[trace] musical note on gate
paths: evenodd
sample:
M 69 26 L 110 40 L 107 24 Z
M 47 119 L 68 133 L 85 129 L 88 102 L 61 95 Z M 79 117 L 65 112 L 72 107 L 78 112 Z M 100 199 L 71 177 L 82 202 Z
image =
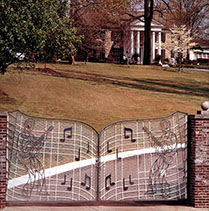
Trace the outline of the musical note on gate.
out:
M 109 142 L 107 142 L 107 152 L 110 153 L 113 151 L 110 149 L 109 148 Z
M 124 191 L 128 190 L 128 186 L 125 185 L 125 178 L 123 178 L 123 189 Z M 132 185 L 135 183 L 131 180 L 131 175 L 129 175 L 129 184 Z
M 86 188 L 86 190 L 90 190 L 91 188 L 91 177 L 89 176 L 85 173 L 85 178 L 84 182 L 81 182 L 81 184 L 82 186 L 87 186 Z M 88 186 L 87 185 L 87 179 L 89 183 Z
M 79 147 L 78 153 L 78 157 L 75 157 L 75 160 L 78 161 L 80 160 L 80 149 Z
M 70 138 L 68 139 L 72 138 L 72 127 L 68 127 L 70 128 L 66 128 L 64 129 L 63 138 L 59 140 L 61 141 L 59 142 L 65 142 L 65 138 L 66 138 Z M 66 134 L 69 130 L 70 134 L 71 135 L 67 135 L 67 137 L 66 136 Z
M 87 152 L 88 154 L 90 151 L 90 146 L 88 141 Z
M 133 139 L 133 130 L 130 128 L 126 128 L 125 126 L 124 131 L 124 137 L 125 139 L 129 139 L 130 137 L 130 136 L 126 134 L 129 133 L 130 133 L 131 137 L 131 142 L 135 142 L 136 140 L 137 139 Z
M 71 178 L 70 185 L 71 186 L 67 187 L 67 190 L 70 191 L 72 190 L 72 184 L 73 178 Z
M 60 185 L 65 185 L 66 183 L 66 175 L 64 175 L 64 181 L 60 183 L 62 184 Z
M 129 175 L 129 184 L 131 185 L 135 184 L 134 183 L 131 178 L 131 175 Z
M 111 174 L 107 176 L 106 175 L 105 182 L 105 189 L 108 190 L 111 188 L 109 187 L 115 185 L 115 182 L 112 182 L 111 179 Z M 107 186 L 107 183 L 109 179 L 109 186 Z
M 117 160 L 121 160 L 121 157 L 118 156 L 118 147 L 116 150 L 116 158 Z

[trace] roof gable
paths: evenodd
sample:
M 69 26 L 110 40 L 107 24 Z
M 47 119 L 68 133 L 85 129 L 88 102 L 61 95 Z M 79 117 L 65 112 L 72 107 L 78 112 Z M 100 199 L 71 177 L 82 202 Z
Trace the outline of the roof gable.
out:
M 139 19 L 135 20 L 129 24 L 131 25 L 129 26 L 131 26 L 141 27 L 139 26 L 144 27 L 145 23 L 144 22 L 139 20 Z M 151 27 L 160 28 L 162 28 L 164 26 L 155 20 L 152 20 L 151 25 Z M 142 20 L 144 19 L 143 17 Z

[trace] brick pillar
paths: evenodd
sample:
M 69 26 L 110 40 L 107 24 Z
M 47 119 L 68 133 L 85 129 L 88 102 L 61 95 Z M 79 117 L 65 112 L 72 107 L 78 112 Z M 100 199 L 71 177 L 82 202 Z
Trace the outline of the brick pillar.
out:
M 188 192 L 189 200 L 192 206 L 199 208 L 209 208 L 209 111 L 199 111 L 197 115 L 189 115 L 188 146 Z
M 7 128 L 7 114 L 5 113 L 0 113 L 0 209 L 5 207 L 6 203 L 6 146 Z

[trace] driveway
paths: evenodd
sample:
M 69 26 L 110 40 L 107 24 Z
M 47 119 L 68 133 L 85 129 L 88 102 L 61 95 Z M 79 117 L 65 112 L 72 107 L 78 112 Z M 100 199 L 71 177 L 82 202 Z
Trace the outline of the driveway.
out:
M 195 208 L 187 206 L 168 206 L 164 205 L 166 206 L 121 206 L 80 206 L 60 207 L 40 207 L 36 206 L 30 207 L 7 207 L 1 211 L 209 211 L 209 208 Z

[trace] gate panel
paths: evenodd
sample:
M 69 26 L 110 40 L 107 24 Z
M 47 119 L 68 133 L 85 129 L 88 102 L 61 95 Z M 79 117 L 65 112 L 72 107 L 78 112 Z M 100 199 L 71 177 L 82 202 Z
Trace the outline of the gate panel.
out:
M 8 144 L 7 148 L 8 170 L 7 201 L 61 201 L 80 200 L 84 201 L 89 200 L 95 200 L 97 195 L 97 171 L 96 162 L 98 150 L 98 134 L 93 128 L 81 122 L 77 121 L 50 119 L 36 118 L 30 117 L 18 111 L 8 112 Z
M 187 199 L 187 115 L 181 112 L 177 112 L 167 117 L 158 119 L 123 121 L 114 123 L 106 127 L 100 134 L 100 188 L 99 186 L 101 200 L 171 200 Z

